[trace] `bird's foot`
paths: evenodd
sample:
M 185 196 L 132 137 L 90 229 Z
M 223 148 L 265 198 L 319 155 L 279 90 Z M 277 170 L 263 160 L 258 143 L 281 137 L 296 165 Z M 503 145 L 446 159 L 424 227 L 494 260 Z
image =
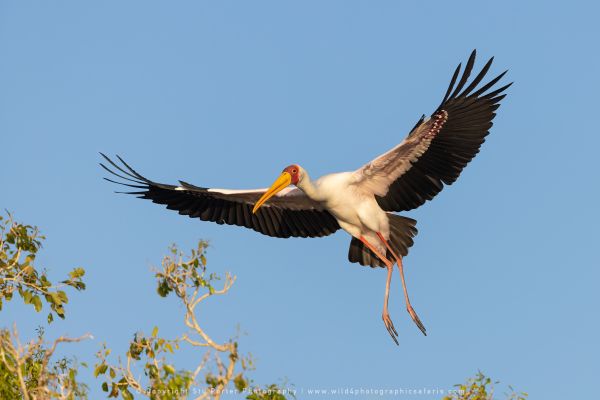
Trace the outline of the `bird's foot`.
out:
M 413 307 L 410 304 L 407 306 L 407 310 L 413 320 L 417 326 L 425 336 L 427 336 L 426 331 L 426 329 L 416 313 Z
M 393 340 L 396 344 L 397 345 L 399 345 L 398 336 L 398 334 L 389 315 L 389 313 L 385 312 L 384 312 L 382 316 L 385 325 L 388 332 Z

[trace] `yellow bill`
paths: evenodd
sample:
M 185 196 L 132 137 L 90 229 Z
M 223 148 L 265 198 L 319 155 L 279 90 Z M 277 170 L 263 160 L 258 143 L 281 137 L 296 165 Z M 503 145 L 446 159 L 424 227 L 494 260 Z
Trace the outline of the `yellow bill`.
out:
M 291 175 L 287 172 L 283 172 L 272 185 L 255 204 L 255 205 L 252 211 L 254 213 L 268 200 L 276 194 L 291 184 L 292 180 Z

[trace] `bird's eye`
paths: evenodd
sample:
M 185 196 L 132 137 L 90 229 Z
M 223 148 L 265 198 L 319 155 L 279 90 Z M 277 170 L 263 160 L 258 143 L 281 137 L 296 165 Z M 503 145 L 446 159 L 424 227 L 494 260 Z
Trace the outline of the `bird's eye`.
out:
M 297 169 L 293 169 L 292 171 L 294 174 L 297 173 Z

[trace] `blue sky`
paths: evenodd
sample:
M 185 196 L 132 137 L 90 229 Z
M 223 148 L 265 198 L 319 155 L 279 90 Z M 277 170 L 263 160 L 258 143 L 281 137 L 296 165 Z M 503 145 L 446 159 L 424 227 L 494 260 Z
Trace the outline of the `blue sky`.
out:
M 96 339 L 67 349 L 88 362 L 103 341 L 122 354 L 133 332 L 159 325 L 166 336 L 182 332 L 182 311 L 173 299 L 158 299 L 151 271 L 173 241 L 187 250 L 201 237 L 212 242 L 208 261 L 213 272 L 230 271 L 239 278 L 228 296 L 208 303 L 200 318 L 216 339 L 224 340 L 242 326 L 241 350 L 253 353 L 258 367 L 253 376 L 259 384 L 287 379 L 298 388 L 447 388 L 480 370 L 539 399 L 590 398 L 600 369 L 598 302 L 598 145 L 597 115 L 600 61 L 598 50 L 597 4 L 590 2 L 395 2 L 391 1 L 219 2 L 186 1 L 22 2 L 0 2 L 0 207 L 11 210 L 19 220 L 39 225 L 49 238 L 40 261 L 57 278 L 79 264 L 87 269 L 88 290 L 72 295 L 65 320 L 51 325 L 49 335 L 93 333 Z M 269 185 L 286 164 L 300 163 L 314 176 L 356 168 L 400 141 L 422 113 L 429 113 L 438 105 L 457 62 L 465 61 L 473 47 L 478 49 L 480 64 L 495 55 L 495 74 L 509 68 L 508 80 L 514 81 L 482 151 L 457 181 L 425 206 L 407 214 L 418 220 L 419 235 L 405 262 L 412 302 L 430 334 L 424 338 L 405 312 L 398 276 L 392 286 L 391 314 L 400 336 L 400 348 L 392 343 L 380 319 L 385 273 L 347 263 L 349 236 L 342 232 L 323 239 L 272 239 L 242 228 L 216 225 L 185 218 L 154 204 L 113 193 L 114 186 L 102 180 L 98 151 L 120 155 L 152 180 L 171 182 L 181 179 L 204 186 L 249 188 Z M 3 327 L 16 320 L 24 333 L 43 322 L 15 302 L 2 312 Z M 197 360 L 190 353 L 180 362 L 190 364 Z

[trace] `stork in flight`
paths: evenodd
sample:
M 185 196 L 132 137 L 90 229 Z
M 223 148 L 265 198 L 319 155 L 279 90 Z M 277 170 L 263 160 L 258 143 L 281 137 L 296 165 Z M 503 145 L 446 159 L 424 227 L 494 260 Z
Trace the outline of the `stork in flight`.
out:
M 106 170 L 129 183 L 109 181 L 140 189 L 129 193 L 154 202 L 193 218 L 225 224 L 242 226 L 273 237 L 319 237 L 329 235 L 341 228 L 352 236 L 348 257 L 350 262 L 366 266 L 387 268 L 387 274 L 382 318 L 386 328 L 396 344 L 398 335 L 388 312 L 388 301 L 394 262 L 398 265 L 407 311 L 425 336 L 426 330 L 410 303 L 404 275 L 402 257 L 406 256 L 416 234 L 415 220 L 392 213 L 417 208 L 456 180 L 463 169 L 478 152 L 488 133 L 500 101 L 505 97 L 503 93 L 511 84 L 497 88 L 493 87 L 508 71 L 480 86 L 494 59 L 488 61 L 474 79 L 467 85 L 475 61 L 476 51 L 472 51 L 460 79 L 461 64 L 457 67 L 441 103 L 429 118 L 422 116 L 406 138 L 398 145 L 355 171 L 329 174 L 313 180 L 305 169 L 296 163 L 286 167 L 269 189 L 233 190 L 201 187 L 180 181 L 179 186 L 153 182 L 139 174 L 117 155 L 121 165 L 102 155 L 117 172 L 102 164 Z

